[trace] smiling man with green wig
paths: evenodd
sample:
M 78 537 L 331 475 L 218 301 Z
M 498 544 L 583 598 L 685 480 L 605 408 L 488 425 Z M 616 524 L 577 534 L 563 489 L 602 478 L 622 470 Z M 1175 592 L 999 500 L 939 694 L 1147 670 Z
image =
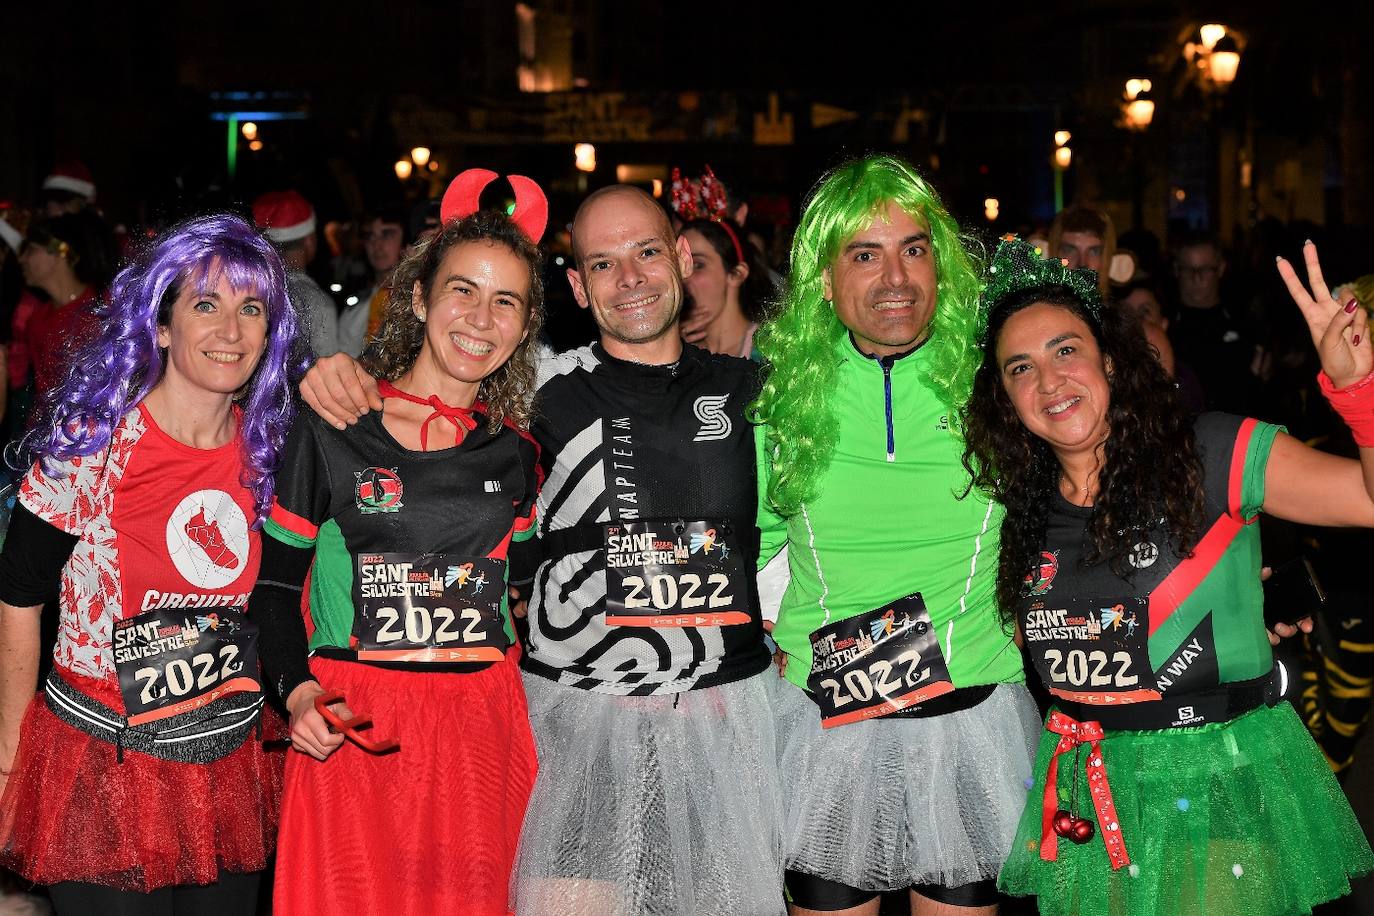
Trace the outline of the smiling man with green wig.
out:
M 844 164 L 823 177 L 811 195 L 794 240 L 787 292 L 778 316 L 760 330 L 757 344 L 772 367 L 753 412 L 759 423 L 761 562 L 786 567 L 789 578 L 773 632 L 784 662 L 779 718 L 780 763 L 786 800 L 787 883 L 793 913 L 877 914 L 880 892 L 909 889 L 913 914 L 990 914 L 996 911 L 995 880 L 1025 803 L 1031 751 L 1040 726 L 1012 636 L 999 625 L 994 593 L 1001 509 L 969 490 L 956 420 L 980 357 L 975 338 L 980 261 L 928 183 L 907 163 L 892 156 L 871 156 Z M 1051 557 L 1041 575 L 1055 575 Z

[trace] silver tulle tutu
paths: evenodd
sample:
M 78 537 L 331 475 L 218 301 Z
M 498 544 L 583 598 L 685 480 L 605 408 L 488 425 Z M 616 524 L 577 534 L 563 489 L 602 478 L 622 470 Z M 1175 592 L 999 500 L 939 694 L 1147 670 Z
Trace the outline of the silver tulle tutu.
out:
M 540 770 L 526 816 L 514 877 L 518 916 L 772 916 L 783 913 L 781 825 L 773 703 L 780 686 L 772 668 L 744 681 L 672 695 L 629 698 L 590 692 L 531 675 L 524 677 Z
M 1033 751 L 1041 726 L 1033 700 L 1023 685 L 999 685 L 980 705 L 930 718 L 878 718 L 822 730 L 817 706 L 800 689 L 785 681 L 776 695 L 787 868 L 866 890 L 887 891 L 928 883 L 952 887 L 995 877 L 1008 853 L 1027 794 Z

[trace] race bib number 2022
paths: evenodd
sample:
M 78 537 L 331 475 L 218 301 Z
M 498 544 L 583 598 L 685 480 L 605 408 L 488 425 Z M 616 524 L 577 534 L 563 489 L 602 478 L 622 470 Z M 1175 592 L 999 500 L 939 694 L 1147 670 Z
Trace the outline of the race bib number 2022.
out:
M 670 628 L 738 625 L 750 622 L 749 595 L 739 534 L 727 520 L 651 521 L 609 523 L 605 528 L 605 556 L 607 585 L 606 620 L 608 625 Z
M 506 589 L 505 562 L 499 559 L 438 554 L 358 554 L 355 579 L 353 645 L 359 659 L 431 663 L 482 663 L 503 661 L 508 644 L 501 608 Z
M 236 607 L 194 610 L 172 608 L 151 610 L 115 623 L 112 636 L 113 651 L 128 724 L 133 726 L 189 712 L 231 693 L 260 691 L 257 645 L 258 629 Z
M 824 625 L 811 633 L 812 665 L 806 688 L 820 709 L 822 726 L 828 728 L 887 715 L 918 705 L 955 689 L 921 594 L 915 593 L 872 611 Z
M 1048 596 L 1024 603 L 1019 615 L 1026 648 L 1039 675 L 1052 695 L 1087 705 L 1114 705 L 1159 700 L 1162 695 L 1155 687 L 1148 651 L 1149 606 L 1147 598 L 1076 598 L 1054 601 Z

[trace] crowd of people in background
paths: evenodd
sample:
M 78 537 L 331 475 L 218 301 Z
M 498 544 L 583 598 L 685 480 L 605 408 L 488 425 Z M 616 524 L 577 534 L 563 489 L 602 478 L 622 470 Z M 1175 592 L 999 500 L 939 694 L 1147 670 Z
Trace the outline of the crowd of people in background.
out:
M 1370 716 L 1374 625 L 1363 564 L 1374 548 L 1374 501 L 1357 460 L 1374 448 L 1367 313 L 1374 310 L 1374 268 L 1318 227 L 1259 224 L 1232 248 L 1205 231 L 1119 231 L 1104 205 L 1086 200 L 997 240 L 962 230 L 928 181 L 897 156 L 865 156 L 824 175 L 793 226 L 756 226 L 728 171 L 674 172 L 663 197 L 615 184 L 556 214 L 535 181 L 510 175 L 511 213 L 480 204 L 496 173 L 464 171 L 441 201 L 385 202 L 326 222 L 298 189 L 270 189 L 234 212 L 142 227 L 103 211 L 89 169 L 58 165 L 26 203 L 0 210 L 0 414 L 8 527 L 0 573 L 0 863 L 50 890 L 57 912 L 251 913 L 269 896 L 280 913 L 877 914 L 879 894 L 908 893 L 912 913 L 995 914 L 1000 892 L 1036 896 L 1046 914 L 1292 913 L 1343 895 L 1374 859 L 1339 790 Z M 1311 624 L 1262 616 L 1261 565 L 1312 568 L 1327 597 Z M 1087 631 L 1144 676 L 1062 673 Z M 1141 694 L 1197 638 L 1207 672 Z M 181 643 L 155 668 L 128 651 L 140 627 Z M 1224 596 L 1225 615 L 1190 611 L 1209 588 Z M 1163 837 L 1198 853 L 1186 868 L 1160 852 Z M 175 785 L 180 801 L 122 811 Z M 826 676 L 873 652 L 862 677 Z M 1151 605 L 1153 589 L 1177 590 L 1167 614 Z M 1162 694 L 1190 711 L 1154 714 Z M 1081 619 L 1045 624 L 1056 607 Z

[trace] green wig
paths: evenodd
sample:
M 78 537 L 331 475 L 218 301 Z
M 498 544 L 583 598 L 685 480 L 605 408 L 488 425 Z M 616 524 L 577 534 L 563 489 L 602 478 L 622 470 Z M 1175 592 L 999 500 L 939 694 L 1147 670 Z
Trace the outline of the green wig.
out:
M 936 264 L 937 300 L 929 331 L 922 380 L 954 414 L 968 398 L 981 354 L 975 342 L 981 284 L 981 246 L 971 237 L 962 235 L 931 186 L 905 161 L 889 155 L 875 155 L 845 163 L 822 177 L 810 196 L 792 243 L 789 280 L 776 317 L 762 325 L 754 341 L 771 367 L 751 417 L 768 426 L 765 448 L 773 463 L 768 500 L 781 515 L 793 515 L 804 501 L 815 497 L 838 440 L 833 395 L 839 363 L 835 352 L 847 331 L 823 294 L 823 271 L 835 261 L 845 244 L 893 203 L 927 227 Z

